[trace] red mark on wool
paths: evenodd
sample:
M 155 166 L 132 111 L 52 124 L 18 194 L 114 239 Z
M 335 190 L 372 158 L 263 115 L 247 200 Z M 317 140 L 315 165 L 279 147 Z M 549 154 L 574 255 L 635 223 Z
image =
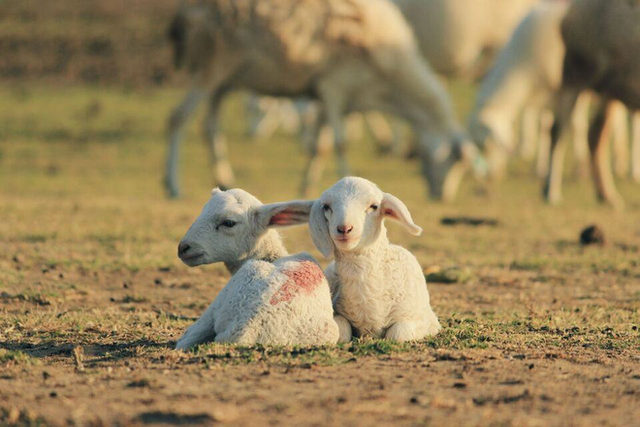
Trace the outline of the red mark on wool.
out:
M 324 281 L 324 274 L 318 265 L 310 261 L 303 261 L 296 264 L 295 268 L 285 269 L 281 272 L 287 277 L 287 281 L 277 290 L 270 300 L 270 304 L 276 305 L 282 302 L 288 302 L 301 293 L 310 294 Z

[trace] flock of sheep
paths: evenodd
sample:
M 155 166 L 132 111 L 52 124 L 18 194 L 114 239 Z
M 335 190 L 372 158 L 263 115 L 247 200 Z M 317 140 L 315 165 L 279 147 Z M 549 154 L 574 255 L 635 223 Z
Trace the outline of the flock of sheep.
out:
M 308 135 L 309 158 L 303 176 L 303 194 L 316 186 L 323 168 L 324 152 L 319 136 L 322 126 L 331 126 L 339 173 L 345 177 L 350 171 L 346 155 L 345 117 L 352 112 L 387 112 L 406 121 L 413 131 L 416 151 L 432 199 L 454 199 L 462 175 L 470 168 L 478 175 L 501 176 L 508 156 L 515 151 L 515 124 L 520 115 L 525 133 L 523 152 L 529 155 L 539 145 L 538 172 L 545 177 L 545 198 L 553 203 L 560 201 L 565 130 L 572 126 L 577 155 L 584 160 L 588 157 L 598 198 L 619 208 L 624 204 L 614 185 L 608 141 L 612 128 L 619 134 L 630 133 L 622 104 L 633 111 L 640 103 L 640 82 L 635 76 L 640 67 L 640 2 L 620 0 L 209 0 L 193 5 L 182 5 L 169 28 L 177 66 L 187 68 L 193 86 L 169 119 L 170 146 L 165 180 L 170 196 L 179 196 L 178 163 L 181 128 L 201 102 L 209 102 L 204 128 L 220 187 L 231 188 L 234 178 L 225 140 L 218 132 L 217 116 L 222 99 L 231 91 L 244 88 L 258 95 L 313 101 L 319 108 Z M 437 74 L 473 78 L 484 75 L 475 106 L 465 128 L 456 117 L 449 94 Z M 640 120 L 635 120 L 635 137 L 616 146 L 616 163 L 623 172 L 631 167 L 634 178 L 640 180 Z
M 542 115 L 549 134 L 545 173 L 545 195 L 551 203 L 560 199 L 565 129 L 574 124 L 577 140 L 581 131 L 589 149 L 591 169 L 599 198 L 615 206 L 623 205 L 613 182 L 608 146 L 612 116 L 621 103 L 633 111 L 640 106 L 640 0 L 210 0 L 195 6 L 185 6 L 177 13 L 171 29 L 177 65 L 189 68 L 194 86 L 171 117 L 167 186 L 172 195 L 178 195 L 177 155 L 182 125 L 202 100 L 210 103 L 205 127 L 220 184 L 229 187 L 234 179 L 224 140 L 217 133 L 217 116 L 221 101 L 230 90 L 245 88 L 261 95 L 313 99 L 319 107 L 313 127 L 305 185 L 314 185 L 321 168 L 318 136 L 323 125 L 331 125 L 340 174 L 347 175 L 345 116 L 354 111 L 388 111 L 408 121 L 414 133 L 416 148 L 432 198 L 453 198 L 465 168 L 499 174 L 507 154 L 514 150 L 514 123 L 521 110 L 534 109 L 524 117 Z M 384 220 L 396 221 L 416 236 L 421 233 L 403 202 L 363 178 L 347 177 L 325 191 L 319 199 L 264 205 L 247 191 L 214 189 L 211 198 L 178 246 L 178 256 L 189 266 L 223 262 L 233 277 L 201 317 L 176 343 L 181 350 L 212 341 L 246 344 L 313 345 L 350 341 L 352 337 L 369 336 L 407 342 L 438 333 L 441 325 L 431 307 L 425 277 L 414 255 L 388 241 Z M 486 54 L 505 45 L 483 81 L 466 131 L 456 117 L 448 93 L 436 74 L 475 76 L 487 71 Z M 312 240 L 323 256 L 335 259 L 324 272 L 309 254 L 288 255 L 276 228 L 308 223 Z M 633 145 L 634 156 L 640 156 L 639 140 Z M 589 128 L 587 132 L 579 126 L 581 119 Z M 589 108 L 596 110 L 589 124 Z M 583 95 L 588 89 L 599 96 Z

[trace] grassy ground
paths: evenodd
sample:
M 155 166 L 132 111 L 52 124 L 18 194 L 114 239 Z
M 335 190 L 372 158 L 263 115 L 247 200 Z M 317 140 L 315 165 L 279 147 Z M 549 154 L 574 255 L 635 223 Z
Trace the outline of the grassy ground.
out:
M 373 180 L 405 201 L 426 233 L 417 239 L 390 224 L 390 238 L 412 250 L 425 268 L 459 266 L 472 270 L 473 278 L 465 283 L 429 284 L 433 306 L 445 326 L 441 335 L 409 346 L 368 340 L 330 348 L 244 348 L 210 345 L 189 353 L 171 351 L 172 344 L 226 283 L 229 274 L 219 265 L 188 270 L 175 256 L 177 243 L 205 202 L 212 183 L 205 149 L 195 124 L 187 131 L 183 157 L 184 200 L 167 201 L 160 186 L 165 150 L 164 119 L 182 91 L 167 89 L 125 91 L 120 89 L 0 85 L 0 424 L 32 425 L 60 424 L 208 424 L 215 421 L 231 425 L 267 424 L 334 425 L 388 424 L 393 425 L 632 425 L 640 416 L 640 191 L 630 183 L 619 183 L 630 207 L 619 214 L 597 204 L 589 184 L 568 175 L 564 203 L 557 208 L 544 205 L 528 165 L 516 164 L 508 181 L 489 187 L 467 180 L 456 204 L 442 205 L 428 202 L 416 163 L 380 156 L 369 141 L 352 141 L 350 158 L 356 173 Z M 294 138 L 280 134 L 268 141 L 250 142 L 242 133 L 243 116 L 236 98 L 225 111 L 224 123 L 239 184 L 266 202 L 295 198 L 305 158 Z M 497 227 L 448 227 L 440 224 L 441 217 L 464 214 L 497 218 Z M 608 242 L 604 247 L 582 248 L 576 243 L 581 229 L 595 222 L 604 228 Z M 285 231 L 290 250 L 308 250 L 317 255 L 304 228 Z M 453 86 L 462 114 L 468 107 L 470 88 Z M 331 166 L 322 185 L 329 186 L 336 178 Z

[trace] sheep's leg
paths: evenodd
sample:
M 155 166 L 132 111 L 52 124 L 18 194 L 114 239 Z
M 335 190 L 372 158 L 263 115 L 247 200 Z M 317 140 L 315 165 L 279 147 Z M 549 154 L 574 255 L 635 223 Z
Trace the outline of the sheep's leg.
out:
M 526 107 L 522 113 L 520 133 L 520 156 L 525 160 L 530 161 L 534 159 L 537 146 L 537 138 L 539 129 L 540 117 L 540 112 L 537 108 L 531 107 Z
M 632 178 L 635 182 L 640 183 L 640 113 L 633 113 L 632 132 L 632 136 L 631 159 L 631 174 Z
M 215 337 L 214 320 L 214 303 L 212 303 L 198 320 L 191 326 L 187 330 L 179 340 L 176 345 L 176 349 L 183 350 L 191 348 L 199 344 L 214 341 Z
M 337 162 L 338 174 L 343 177 L 349 175 L 349 168 L 346 156 L 346 147 L 344 115 L 345 111 L 345 91 L 337 84 L 329 79 L 321 83 L 318 88 L 323 105 L 323 108 L 326 119 L 333 131 L 334 146 Z
M 630 139 L 628 121 L 628 114 L 623 104 L 617 101 L 613 101 L 612 109 L 610 113 L 611 129 L 612 148 L 614 156 L 614 161 L 613 165 L 616 176 L 620 177 L 624 177 L 628 176 L 630 172 L 629 168 L 630 164 L 629 141 Z
M 571 122 L 572 128 L 572 134 L 574 153 L 576 159 L 578 176 L 582 177 L 587 176 L 589 168 L 588 143 L 589 114 L 591 103 L 591 96 L 588 92 L 584 92 L 579 95 L 573 114 Z
M 212 94 L 210 98 L 209 107 L 205 121 L 205 139 L 209 147 L 211 158 L 211 163 L 215 170 L 215 179 L 217 184 L 223 189 L 230 188 L 234 181 L 234 176 L 232 168 L 228 158 L 228 151 L 226 138 L 217 132 L 217 118 L 221 101 L 223 97 L 223 93 L 219 91 Z
M 337 166 L 338 172 L 341 177 L 349 176 L 349 166 L 346 157 L 346 143 L 344 129 L 344 123 L 342 115 L 340 111 L 328 111 L 328 120 L 330 125 L 333 130 L 334 148 L 337 160 Z
M 591 157 L 592 172 L 597 194 L 600 200 L 608 203 L 618 210 L 624 207 L 624 201 L 616 189 L 611 168 L 610 149 L 609 150 L 611 123 L 611 114 L 612 103 L 605 101 L 599 106 L 589 131 L 589 145 Z
M 399 154 L 400 150 L 400 144 L 398 132 L 394 125 L 387 120 L 380 112 L 372 111 L 363 115 L 365 127 L 372 136 L 380 153 L 388 153 Z
M 578 92 L 574 90 L 568 90 L 566 89 L 559 94 L 555 118 L 551 131 L 549 168 L 545 183 L 544 192 L 545 199 L 552 204 L 559 203 L 562 197 L 562 181 L 564 157 L 565 149 L 564 134 L 570 122 L 572 113 L 578 96 Z
M 165 185 L 170 197 L 175 198 L 180 196 L 180 189 L 178 176 L 179 162 L 179 151 L 181 139 L 181 132 L 184 125 L 207 94 L 202 88 L 193 88 L 187 94 L 182 102 L 173 111 L 169 119 L 168 133 L 169 135 L 169 149 L 165 173 Z
M 339 334 L 338 343 L 346 343 L 351 341 L 353 336 L 352 327 L 348 320 L 344 316 L 340 315 L 335 315 L 334 320 L 338 326 L 339 330 Z
M 540 115 L 539 130 L 538 139 L 539 137 L 536 170 L 538 177 L 542 178 L 546 177 L 549 172 L 549 163 L 551 159 L 551 153 L 552 147 L 551 134 L 554 121 L 554 118 L 552 113 L 548 111 L 542 111 Z
M 327 155 L 330 149 L 331 141 L 330 135 L 325 132 L 325 117 L 322 108 L 315 120 L 313 120 L 304 136 L 306 140 L 305 144 L 308 148 L 309 154 L 308 162 L 305 168 L 300 192 L 302 197 L 309 197 L 312 190 L 316 188 L 322 174 Z

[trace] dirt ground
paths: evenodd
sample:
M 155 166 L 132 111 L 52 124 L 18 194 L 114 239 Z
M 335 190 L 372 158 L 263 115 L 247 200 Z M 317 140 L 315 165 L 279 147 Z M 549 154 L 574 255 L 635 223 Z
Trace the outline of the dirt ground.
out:
M 453 266 L 470 270 L 471 278 L 463 283 L 429 283 L 432 304 L 444 327 L 440 335 L 409 346 L 371 339 L 328 348 L 242 348 L 212 344 L 188 353 L 172 351 L 173 343 L 225 285 L 229 275 L 220 265 L 189 269 L 176 258 L 177 243 L 207 199 L 211 184 L 206 152 L 195 125 L 187 131 L 182 167 L 185 199 L 166 201 L 160 184 L 164 158 L 163 119 L 182 93 L 172 89 L 131 91 L 74 86 L 59 88 L 32 86 L 0 86 L 0 276 L 0 425 L 209 425 L 481 425 L 533 426 L 638 425 L 640 410 L 640 197 L 636 183 L 618 182 L 629 207 L 622 213 L 597 205 L 588 182 L 578 179 L 569 166 L 563 205 L 554 208 L 541 203 L 539 183 L 532 177 L 531 165 L 516 160 L 507 181 L 489 186 L 467 179 L 456 204 L 443 205 L 427 201 L 416 163 L 380 155 L 366 138 L 351 141 L 351 159 L 355 172 L 375 181 L 405 201 L 425 233 L 418 239 L 389 224 L 390 239 L 410 249 L 426 269 Z M 303 166 L 303 152 L 294 138 L 280 133 L 270 140 L 253 142 L 244 137 L 242 112 L 237 99 L 229 103 L 224 120 L 239 184 L 266 202 L 295 198 Z M 577 243 L 580 230 L 594 222 L 604 227 L 607 245 L 583 248 Z M 315 251 L 304 227 L 283 232 L 290 251 Z M 441 225 L 442 217 L 469 215 L 496 219 L 498 224 L 479 226 Z M 468 107 L 473 89 L 452 87 L 461 113 Z M 322 184 L 326 187 L 336 179 L 332 161 Z

